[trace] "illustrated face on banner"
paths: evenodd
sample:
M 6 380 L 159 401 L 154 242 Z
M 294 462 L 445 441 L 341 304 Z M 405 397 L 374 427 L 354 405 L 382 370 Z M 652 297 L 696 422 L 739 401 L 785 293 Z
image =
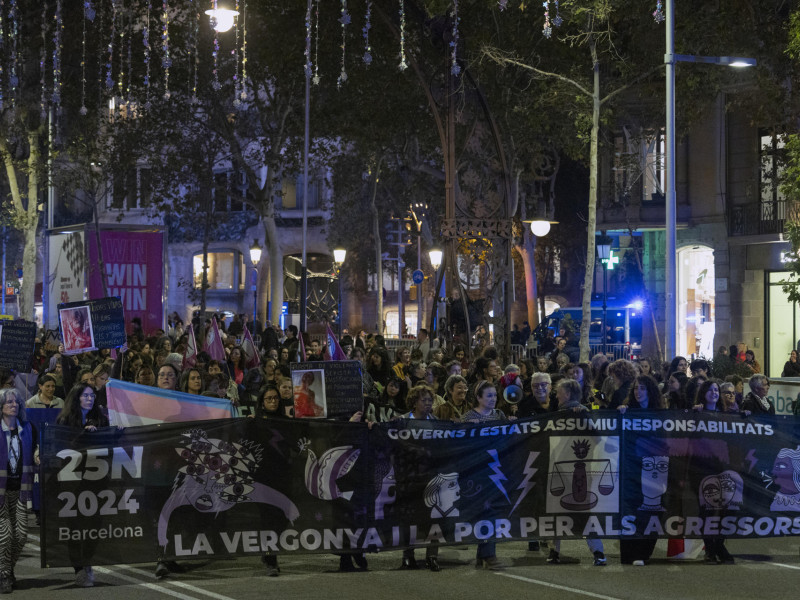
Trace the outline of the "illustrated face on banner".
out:
M 429 481 L 424 492 L 426 506 L 431 507 L 431 518 L 438 518 L 459 516 L 459 512 L 455 505 L 461 495 L 458 480 L 458 473 L 453 473 L 443 474 L 441 473 Z
M 254 452 L 240 444 L 205 437 L 201 432 L 192 432 L 184 448 L 175 449 L 188 464 L 179 471 L 179 479 L 183 478 L 182 489 L 189 503 L 198 510 L 204 512 L 219 512 L 229 509 L 237 503 L 248 500 L 248 494 L 253 491 L 253 473 L 257 467 L 260 457 L 260 448 Z
M 712 509 L 726 509 L 737 510 L 741 507 L 742 499 L 743 482 L 738 473 L 730 470 L 726 470 L 719 474 L 708 476 L 701 481 L 699 493 L 701 507 Z
M 644 506 L 652 510 L 663 510 L 661 505 L 662 495 L 666 493 L 667 489 L 669 466 L 669 456 L 643 456 L 642 460 L 641 483 L 642 493 L 644 500 Z
M 800 493 L 800 448 L 794 450 L 787 448 L 780 450 L 774 461 L 772 469 L 773 480 L 779 487 L 779 493 L 787 495 L 792 495 Z

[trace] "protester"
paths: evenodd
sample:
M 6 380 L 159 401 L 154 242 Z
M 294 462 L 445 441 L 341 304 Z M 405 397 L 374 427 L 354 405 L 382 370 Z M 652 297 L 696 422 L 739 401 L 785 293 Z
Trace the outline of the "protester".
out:
M 770 386 L 768 378 L 762 374 L 755 374 L 749 380 L 748 384 L 751 390 L 744 399 L 741 405 L 742 412 L 747 416 L 752 414 L 759 415 L 766 414 L 775 415 L 775 408 L 773 403 L 767 396 Z
M 50 375 L 44 375 L 38 379 L 37 385 L 38 387 L 38 393 L 29 399 L 26 404 L 27 408 L 64 408 L 64 400 L 55 396 L 56 383 L 54 377 Z
M 14 570 L 27 540 L 27 530 L 28 524 L 27 505 L 32 499 L 33 480 L 35 467 L 39 460 L 34 458 L 37 437 L 26 417 L 25 407 L 19 394 L 15 389 L 3 388 L 0 392 L 0 407 L 2 411 L 2 429 L 4 442 L 0 444 L 0 467 L 5 475 L 0 476 L 0 593 L 9 594 L 17 583 Z

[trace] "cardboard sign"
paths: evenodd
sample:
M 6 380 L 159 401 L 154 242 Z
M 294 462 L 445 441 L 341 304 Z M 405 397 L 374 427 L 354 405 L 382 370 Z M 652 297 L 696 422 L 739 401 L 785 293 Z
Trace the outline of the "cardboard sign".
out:
M 24 373 L 30 370 L 37 330 L 36 323 L 23 320 L 10 320 L 2 319 L 0 323 L 0 367 L 8 368 L 20 373 Z
M 73 354 L 96 349 L 121 347 L 126 342 L 126 338 L 123 306 L 120 298 L 113 297 L 88 301 L 59 304 L 59 317 L 61 324 L 61 331 L 65 354 Z
M 357 361 L 317 361 L 319 362 L 291 363 L 292 380 L 295 400 L 295 418 L 304 417 L 349 418 L 353 413 L 363 410 L 363 401 L 361 363 Z

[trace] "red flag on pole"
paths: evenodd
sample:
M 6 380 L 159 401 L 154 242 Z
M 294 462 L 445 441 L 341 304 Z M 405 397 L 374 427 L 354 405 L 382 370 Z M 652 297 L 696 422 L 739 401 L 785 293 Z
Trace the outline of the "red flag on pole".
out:
M 323 356 L 323 360 L 332 360 L 336 361 L 341 360 L 348 360 L 346 355 L 340 346 L 329 324 L 326 324 L 327 332 L 327 344 Z
M 242 342 L 242 347 L 245 357 L 246 368 L 250 369 L 259 366 L 260 362 L 260 357 L 250 332 L 246 326 L 244 332 L 244 338 Z
M 211 358 L 224 364 L 227 362 L 223 344 L 218 327 L 216 317 L 212 318 L 212 326 L 206 335 L 204 350 L 209 354 Z
M 189 325 L 187 332 L 188 343 L 186 351 L 185 351 L 182 363 L 182 369 L 184 369 L 195 366 L 198 352 L 195 336 L 192 325 Z

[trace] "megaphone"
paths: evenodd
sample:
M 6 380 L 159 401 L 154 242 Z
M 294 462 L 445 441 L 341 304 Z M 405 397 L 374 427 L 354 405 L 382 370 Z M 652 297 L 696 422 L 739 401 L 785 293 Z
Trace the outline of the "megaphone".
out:
M 503 392 L 503 397 L 506 402 L 513 405 L 519 403 L 523 398 L 523 390 L 518 386 L 513 384 L 506 387 Z

